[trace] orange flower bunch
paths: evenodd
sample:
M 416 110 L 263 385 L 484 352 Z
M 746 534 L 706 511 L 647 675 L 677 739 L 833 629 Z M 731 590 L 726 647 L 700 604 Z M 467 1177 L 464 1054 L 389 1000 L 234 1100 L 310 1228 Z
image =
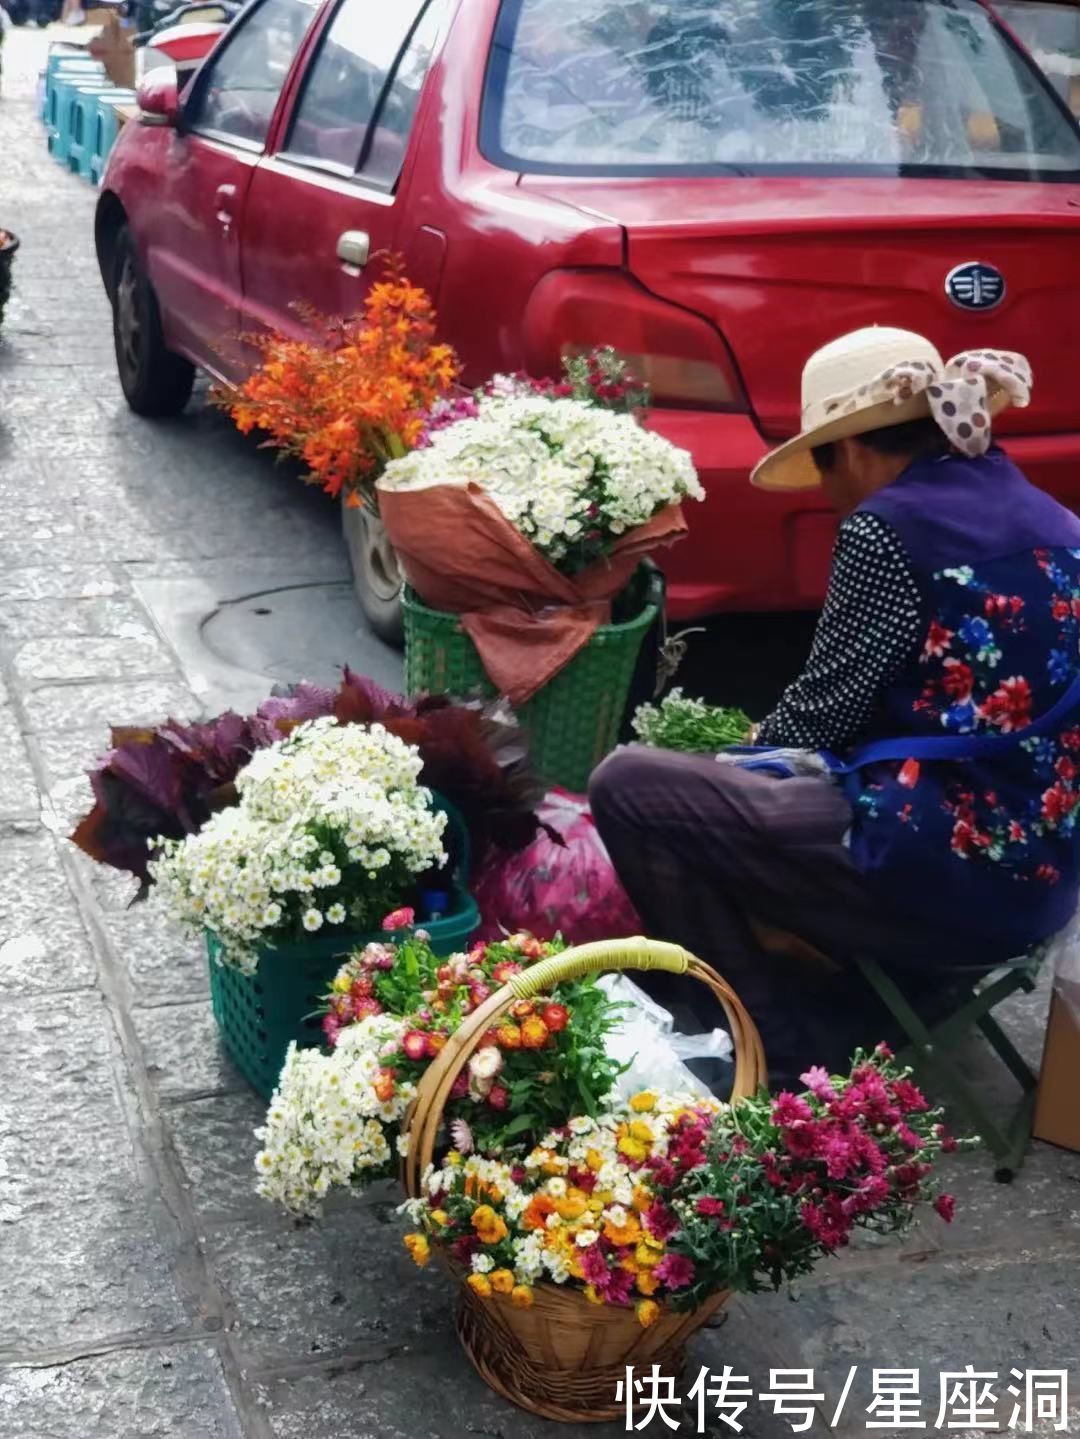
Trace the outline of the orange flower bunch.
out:
M 429 295 L 406 279 L 399 258 L 388 260 L 386 278 L 374 284 L 366 296 L 361 315 L 348 320 L 334 320 L 309 311 L 301 311 L 315 339 L 298 341 L 276 333 L 252 341 L 262 353 L 262 363 L 238 392 L 221 401 L 243 434 L 256 430 L 266 433 L 268 444 L 303 461 L 309 479 L 335 498 L 344 491 L 349 505 L 375 505 L 374 484 L 387 463 L 412 449 L 422 433 L 426 411 L 452 388 L 461 368 L 452 347 L 436 342 L 436 315 Z

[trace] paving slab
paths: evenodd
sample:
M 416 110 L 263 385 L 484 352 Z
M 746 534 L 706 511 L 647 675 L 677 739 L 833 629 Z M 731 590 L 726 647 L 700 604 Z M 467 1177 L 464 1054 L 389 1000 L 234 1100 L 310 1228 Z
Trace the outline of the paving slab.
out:
M 120 1096 L 122 1064 L 109 1016 L 98 994 L 88 993 L 0 1004 L 6 1043 L 0 1049 L 0 1235 L 3 1244 L 3 1303 L 0 1307 L 0 1359 L 106 1341 L 113 1336 L 172 1332 L 187 1325 L 186 1313 L 170 1265 L 179 1239 L 158 1196 L 154 1194 L 133 1149 Z
M 165 716 L 188 721 L 200 717 L 200 704 L 187 685 L 176 678 L 163 678 L 159 680 L 135 680 L 125 684 L 110 682 L 63 685 L 43 685 L 26 693 L 24 703 L 32 731 L 67 730 L 75 726 L 100 725 L 104 733 L 109 724 L 135 725 L 160 722 Z
M 0 1371 L 0 1425 L 5 1439 L 247 1439 L 247 1432 L 236 1414 L 216 1350 L 207 1345 L 189 1343 L 114 1352 L 56 1366 L 38 1367 L 14 1366 Z
M 11 836 L 5 841 L 0 869 L 0 995 L 16 995 L 37 992 L 61 995 L 66 991 L 92 985 L 96 975 L 95 962 L 83 921 L 65 878 L 53 838 L 41 830 L 20 836 Z
M 209 1000 L 132 1010 L 132 1016 L 142 1047 L 149 1078 L 159 1098 L 170 1100 L 208 1093 L 231 1092 L 246 1084 L 228 1059 L 221 1044 Z

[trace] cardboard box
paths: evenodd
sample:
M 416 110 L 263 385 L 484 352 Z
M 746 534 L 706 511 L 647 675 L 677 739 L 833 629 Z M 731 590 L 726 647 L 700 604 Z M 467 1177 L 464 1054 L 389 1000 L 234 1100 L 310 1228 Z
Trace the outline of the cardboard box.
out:
M 1080 1153 L 1080 1016 L 1056 989 L 1051 1002 L 1034 1122 L 1034 1137 Z

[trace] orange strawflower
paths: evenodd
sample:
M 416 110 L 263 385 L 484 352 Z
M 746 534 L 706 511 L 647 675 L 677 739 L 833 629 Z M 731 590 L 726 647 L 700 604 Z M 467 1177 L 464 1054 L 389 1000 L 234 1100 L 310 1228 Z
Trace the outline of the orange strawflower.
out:
M 534 1049 L 543 1047 L 549 1042 L 550 1033 L 542 1018 L 536 1015 L 529 1015 L 521 1025 L 521 1040 L 523 1048 Z
M 527 1230 L 546 1229 L 546 1220 L 552 1214 L 557 1212 L 555 1201 L 548 1195 L 542 1192 L 534 1194 L 522 1215 L 521 1224 Z
M 496 1269 L 489 1274 L 489 1280 L 494 1291 L 501 1294 L 511 1294 L 515 1286 L 515 1280 L 512 1271 L 505 1269 Z
M 238 392 L 217 397 L 242 432 L 263 431 L 268 444 L 302 460 L 308 470 L 307 479 L 335 497 L 344 491 L 349 504 L 374 504 L 374 484 L 388 461 L 409 452 L 421 437 L 426 412 L 451 389 L 461 370 L 452 348 L 436 341 L 435 311 L 425 291 L 410 284 L 397 257 L 387 261 L 387 278 L 369 289 L 360 315 L 342 322 L 296 307 L 313 338 L 298 340 L 279 334 L 251 338 L 263 361 Z
M 507 1237 L 508 1229 L 503 1219 L 488 1205 L 481 1205 L 473 1213 L 471 1223 L 482 1243 L 492 1245 L 500 1242 Z
M 418 1233 L 411 1233 L 404 1236 L 403 1243 L 418 1267 L 424 1267 L 430 1262 L 430 1245 L 426 1236 Z
M 487 1275 L 478 1273 L 469 1274 L 466 1283 L 479 1298 L 490 1298 L 493 1292 L 491 1284 Z
M 511 1300 L 514 1305 L 518 1307 L 527 1308 L 532 1306 L 534 1302 L 534 1294 L 532 1288 L 528 1286 L 519 1284 L 515 1286 L 511 1292 Z

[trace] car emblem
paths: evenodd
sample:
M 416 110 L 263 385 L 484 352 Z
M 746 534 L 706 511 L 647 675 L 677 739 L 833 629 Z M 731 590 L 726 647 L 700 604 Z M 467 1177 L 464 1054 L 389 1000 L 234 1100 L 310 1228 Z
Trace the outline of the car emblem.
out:
M 979 262 L 969 262 L 956 267 L 946 277 L 945 290 L 948 297 L 958 308 L 974 311 L 984 311 L 994 308 L 1002 302 L 1006 293 L 1006 282 L 1001 272 L 991 265 Z

